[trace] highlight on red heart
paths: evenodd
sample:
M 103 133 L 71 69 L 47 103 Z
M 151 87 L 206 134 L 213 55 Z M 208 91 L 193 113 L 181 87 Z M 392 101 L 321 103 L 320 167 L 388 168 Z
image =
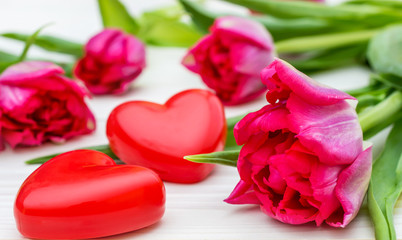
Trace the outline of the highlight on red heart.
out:
M 117 165 L 111 158 L 104 154 L 93 150 L 75 150 L 60 155 L 52 159 L 41 166 L 28 177 L 22 185 L 18 193 L 14 207 L 14 213 L 18 229 L 22 235 L 29 238 L 44 239 L 78 239 L 102 237 L 123 233 L 143 228 L 158 222 L 163 216 L 165 209 L 165 188 L 163 183 L 156 173 L 144 167 L 128 165 Z

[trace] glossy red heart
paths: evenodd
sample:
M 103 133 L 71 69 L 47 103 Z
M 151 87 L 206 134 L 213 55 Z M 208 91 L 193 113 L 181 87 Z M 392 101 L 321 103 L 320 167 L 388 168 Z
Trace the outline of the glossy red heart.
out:
M 90 150 L 78 150 L 62 154 L 50 160 L 41 166 L 26 179 L 20 189 L 15 202 L 14 213 L 18 229 L 22 235 L 29 238 L 52 239 L 77 239 L 101 237 L 132 231 L 154 224 L 163 216 L 165 208 L 165 188 L 157 174 L 151 170 L 138 166 L 116 165 L 114 161 L 105 154 Z
M 213 169 L 215 165 L 196 163 L 185 160 L 183 156 L 195 154 L 207 153 L 223 150 L 226 137 L 226 122 L 222 103 L 214 94 L 206 90 L 196 89 L 191 89 L 179 93 L 170 98 L 164 105 L 143 101 L 133 101 L 124 103 L 115 108 L 110 115 L 107 124 L 107 134 L 110 146 L 114 153 L 125 163 L 138 165 L 150 168 L 158 173 L 162 180 L 184 183 L 191 183 L 203 180 Z

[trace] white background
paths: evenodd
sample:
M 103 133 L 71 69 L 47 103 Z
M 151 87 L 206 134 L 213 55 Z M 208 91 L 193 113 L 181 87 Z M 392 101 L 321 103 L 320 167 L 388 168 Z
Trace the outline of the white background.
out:
M 165 215 L 159 223 L 142 230 L 110 237 L 114 239 L 264 239 L 373 239 L 374 234 L 365 204 L 356 219 L 345 229 L 336 229 L 326 226 L 316 227 L 312 224 L 292 226 L 275 221 L 261 212 L 258 206 L 243 205 L 239 206 L 225 204 L 222 200 L 228 196 L 239 179 L 236 168 L 218 166 L 210 177 L 201 183 L 189 185 L 166 183 L 167 198 Z M 169 48 L 147 47 L 147 68 L 133 84 L 131 90 L 124 95 L 95 97 L 87 101 L 96 116 L 98 126 L 96 132 L 90 135 L 75 138 L 61 145 L 47 143 L 40 147 L 12 150 L 8 148 L 0 154 L 0 239 L 22 239 L 16 228 L 13 216 L 13 201 L 22 182 L 39 165 L 25 165 L 24 161 L 39 156 L 66 151 L 82 147 L 107 143 L 105 132 L 105 123 L 108 115 L 113 108 L 123 102 L 136 99 L 152 101 L 162 103 L 175 93 L 188 88 L 205 88 L 200 79 L 180 65 L 180 61 L 185 52 L 183 48 Z M 44 33 L 52 34 L 84 43 L 91 36 L 101 30 L 101 22 L 97 7 L 96 1 L 64 0 L 53 1 L 49 0 L 17 0 L 9 1 L 1 0 L 0 5 L 0 33 L 11 31 L 16 32 L 32 33 L 41 26 L 50 22 L 54 24 L 44 30 Z M 368 70 L 360 67 L 351 67 L 340 70 L 328 72 L 313 76 L 316 80 L 343 90 L 357 87 L 367 84 Z M 143 11 L 175 2 L 168 0 L 149 1 L 141 0 L 124 1 L 130 12 L 136 15 Z M 266 103 L 263 97 L 251 103 L 236 107 L 227 107 L 226 112 L 228 117 L 262 108 Z M 23 46 L 13 41 L 0 39 L 0 49 L 16 53 L 20 52 Z M 402 200 L 396 203 L 395 222 L 398 237 L 402 237 Z M 65 56 L 50 55 L 34 47 L 30 53 L 30 57 L 45 57 L 50 56 L 66 60 Z M 385 133 L 373 140 L 375 144 L 374 148 L 376 156 L 381 149 Z

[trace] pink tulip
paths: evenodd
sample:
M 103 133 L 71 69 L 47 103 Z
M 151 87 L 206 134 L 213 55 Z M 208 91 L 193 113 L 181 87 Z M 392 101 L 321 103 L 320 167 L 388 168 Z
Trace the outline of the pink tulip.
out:
M 95 128 L 95 120 L 93 115 L 83 100 L 87 95 L 86 89 L 80 86 L 75 82 L 62 75 L 64 72 L 62 68 L 49 62 L 22 62 L 9 67 L 0 76 L 0 149 L 4 147 L 2 143 L 4 141 L 14 148 L 18 146 L 35 146 L 47 141 L 60 142 L 75 136 L 92 132 Z
M 356 215 L 360 207 L 367 189 L 371 173 L 371 147 L 363 149 L 362 133 L 355 110 L 346 100 L 354 98 L 345 93 L 317 83 L 282 60 L 276 59 L 260 73 L 262 80 L 268 88 L 267 99 L 270 104 L 255 112 L 249 114 L 240 121 L 235 127 L 234 134 L 238 144 L 244 144 L 241 150 L 237 166 L 241 179 L 231 195 L 224 201 L 234 204 L 259 204 L 264 213 L 282 222 L 293 224 L 301 224 L 312 221 L 319 225 L 324 221 L 329 225 L 335 227 L 345 227 Z
M 183 59 L 182 64 L 190 70 L 199 74 L 206 85 L 214 90 L 223 103 L 227 105 L 244 103 L 256 98 L 265 92 L 266 88 L 261 82 L 259 77 L 261 70 L 265 67 L 273 60 L 274 54 L 274 48 L 272 38 L 266 29 L 259 23 L 239 17 L 222 17 L 216 19 L 210 30 L 211 33 L 202 38 L 196 45 L 191 48 Z
M 128 88 L 130 83 L 137 78 L 145 67 L 145 48 L 142 42 L 131 35 L 126 34 L 119 30 L 115 29 L 105 29 L 100 33 L 91 38 L 85 46 L 85 56 L 77 62 L 74 72 L 75 76 L 84 82 L 88 89 L 95 94 L 106 94 L 110 93 L 117 94 L 125 92 Z

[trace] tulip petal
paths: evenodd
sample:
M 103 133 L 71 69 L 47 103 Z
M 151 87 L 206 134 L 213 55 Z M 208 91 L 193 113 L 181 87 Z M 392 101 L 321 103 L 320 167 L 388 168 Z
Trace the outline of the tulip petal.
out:
M 318 161 L 317 157 L 308 152 L 298 150 L 302 147 L 298 147 L 302 144 L 298 141 L 295 141 L 293 145 L 286 151 L 286 161 L 289 167 L 293 168 L 296 172 L 300 173 L 301 175 L 305 177 L 309 177 L 313 168 L 315 167 Z
M 266 86 L 262 84 L 258 77 L 254 77 L 247 75 L 243 76 L 238 76 L 239 81 L 237 86 L 233 88 L 234 90 L 230 99 L 224 103 L 230 105 L 238 104 L 250 101 L 256 98 L 262 94 L 266 91 Z
M 43 139 L 43 133 L 34 134 L 30 129 L 26 128 L 24 129 L 19 131 L 15 131 L 3 130 L 3 136 L 5 141 L 13 148 L 17 147 L 18 145 L 27 146 L 34 146 L 39 145 L 42 143 Z
M 293 189 L 289 187 L 286 190 L 282 200 L 281 200 L 275 213 L 274 218 L 282 222 L 292 224 L 301 224 L 309 222 L 314 220 L 314 219 L 317 214 L 318 210 L 310 206 L 306 207 L 301 204 L 301 198 L 300 193 Z
M 110 83 L 115 83 L 119 84 L 119 82 L 122 82 L 129 81 L 136 77 L 141 73 L 142 69 L 137 66 L 124 64 L 125 65 L 117 65 L 109 66 L 111 67 L 105 69 L 101 78 L 102 83 L 106 84 L 106 85 Z
M 280 154 L 270 157 L 269 161 L 269 165 L 274 167 L 278 170 L 288 186 L 299 191 L 301 195 L 308 196 L 312 196 L 313 192 L 309 180 L 309 176 L 312 168 L 316 165 L 317 161 L 315 157 L 311 155 L 295 151 L 289 150 L 284 154 Z
M 269 175 L 267 183 L 266 183 L 268 187 L 270 187 L 275 193 L 280 194 L 284 194 L 284 193 L 286 189 L 286 182 L 281 174 L 276 168 L 271 165 L 269 167 Z
M 182 60 L 182 64 L 188 69 L 193 72 L 198 73 L 202 72 L 202 62 L 209 59 L 208 58 L 207 53 L 210 46 L 214 41 L 214 37 L 210 34 L 208 34 L 205 36 L 196 43 L 187 53 Z
M 242 145 L 247 142 L 249 138 L 258 133 L 261 132 L 265 133 L 274 132 L 277 130 L 287 128 L 288 125 L 287 120 L 288 110 L 282 105 L 268 105 L 255 112 L 247 114 L 244 118 L 237 123 L 234 128 L 234 134 L 236 141 L 238 145 Z
M 146 63 L 145 58 L 146 60 L 145 51 L 145 47 L 143 43 L 139 40 L 138 39 L 126 36 L 125 43 L 125 53 L 126 51 L 125 58 L 126 56 L 125 62 L 130 64 L 134 64 L 138 67 L 142 69 L 146 67 Z
M 124 62 L 126 58 L 125 50 L 126 36 L 122 34 L 117 34 L 112 38 L 107 40 L 110 41 L 106 43 L 108 47 L 104 47 L 103 50 L 102 58 L 99 58 L 102 62 L 104 64 L 121 63 L 125 63 Z
M 268 51 L 264 51 L 260 48 L 246 43 L 236 43 L 231 46 L 229 55 L 231 64 L 233 69 L 238 72 L 249 75 L 254 75 L 260 78 L 260 71 L 270 63 L 272 62 L 273 58 L 272 54 Z M 261 81 L 257 81 L 261 84 Z
M 257 97 L 266 91 L 266 87 L 260 80 L 259 72 L 273 60 L 272 53 L 250 44 L 244 43 L 236 43 L 231 46 L 229 55 L 230 63 L 229 74 L 235 71 L 238 75 L 236 76 L 222 77 L 220 89 L 224 89 L 225 85 L 231 85 L 231 82 L 224 82 L 225 78 L 232 79 L 238 79 L 237 84 L 230 100 L 230 104 L 237 104 L 242 102 L 246 102 Z M 228 57 L 224 57 L 226 60 Z
M 224 200 L 226 202 L 232 204 L 260 204 L 259 200 L 256 196 L 253 189 L 253 186 L 244 182 L 245 181 L 241 180 L 239 182 L 228 198 Z
M 19 88 L 11 86 L 3 85 L 0 81 L 0 106 L 3 110 L 4 111 L 12 111 L 14 108 L 22 106 L 26 103 L 28 99 L 36 93 L 36 90 L 31 89 Z
M 248 41 L 261 47 L 268 50 L 272 50 L 273 46 L 273 42 L 272 38 L 265 29 L 262 25 L 250 20 L 244 18 L 231 16 L 227 16 L 225 17 L 217 18 L 214 24 L 211 28 L 211 32 L 216 32 L 221 35 L 226 35 L 231 37 L 225 37 L 221 39 L 227 40 L 228 39 L 240 41 Z M 228 45 L 231 43 L 227 43 Z
M 335 215 L 330 218 L 326 221 L 329 225 L 336 227 L 345 227 L 357 214 L 359 210 L 368 187 L 371 174 L 372 160 L 372 147 L 369 147 L 362 152 L 351 165 L 341 172 L 338 178 L 338 183 L 335 190 L 338 199 L 342 206 L 344 215 L 340 216 Z
M 17 85 L 21 81 L 31 80 L 40 77 L 45 77 L 50 76 L 56 74 L 63 74 L 64 70 L 59 66 L 55 64 L 50 62 L 34 61 L 25 61 L 11 66 L 6 69 L 0 76 L 0 82 L 5 83 Z
M 49 62 L 32 61 L 30 62 L 23 62 L 13 65 L 6 69 L 0 77 L 0 84 L 3 86 L 13 86 L 17 88 L 9 90 L 9 92 L 15 92 L 15 95 L 21 96 L 21 94 L 26 94 L 36 92 L 40 90 L 47 91 L 55 90 L 56 91 L 66 91 L 66 88 L 75 91 L 83 96 L 87 95 L 85 90 L 75 82 L 70 79 L 63 76 L 64 71 L 61 67 Z M 22 98 L 28 97 L 26 96 Z
M 319 210 L 316 220 L 317 225 L 319 225 L 339 208 L 340 204 L 335 194 L 335 190 L 337 183 L 339 173 L 343 170 L 344 166 L 340 165 L 331 166 L 321 163 L 319 163 L 313 167 L 310 178 L 309 178 L 313 192 L 314 199 L 320 203 Z
M 112 42 L 115 37 L 122 33 L 120 30 L 114 29 L 105 29 L 100 33 L 91 38 L 85 46 L 85 51 L 89 54 L 95 56 L 96 56 L 101 59 L 105 50 L 105 46 L 108 46 L 110 42 Z
M 302 145 L 311 150 L 318 156 L 320 161 L 329 165 L 342 164 L 351 164 L 358 155 L 363 150 L 362 137 L 362 131 L 358 121 L 356 112 L 347 102 L 343 101 L 327 106 L 323 106 L 311 105 L 292 93 L 287 102 L 287 107 L 290 112 L 288 121 L 291 123 L 290 130 L 295 132 Z
M 315 81 L 310 78 L 306 75 L 302 73 L 286 62 L 279 59 L 275 59 L 270 65 L 261 72 L 261 79 L 267 86 L 269 90 L 274 89 L 276 85 L 272 83 L 274 78 L 276 74 L 278 79 L 289 88 L 289 90 L 285 89 L 294 93 L 304 101 L 310 104 L 317 105 L 330 105 L 346 99 L 355 99 L 355 98 L 341 91 L 329 87 Z M 267 93 L 267 99 L 271 93 L 270 92 Z

